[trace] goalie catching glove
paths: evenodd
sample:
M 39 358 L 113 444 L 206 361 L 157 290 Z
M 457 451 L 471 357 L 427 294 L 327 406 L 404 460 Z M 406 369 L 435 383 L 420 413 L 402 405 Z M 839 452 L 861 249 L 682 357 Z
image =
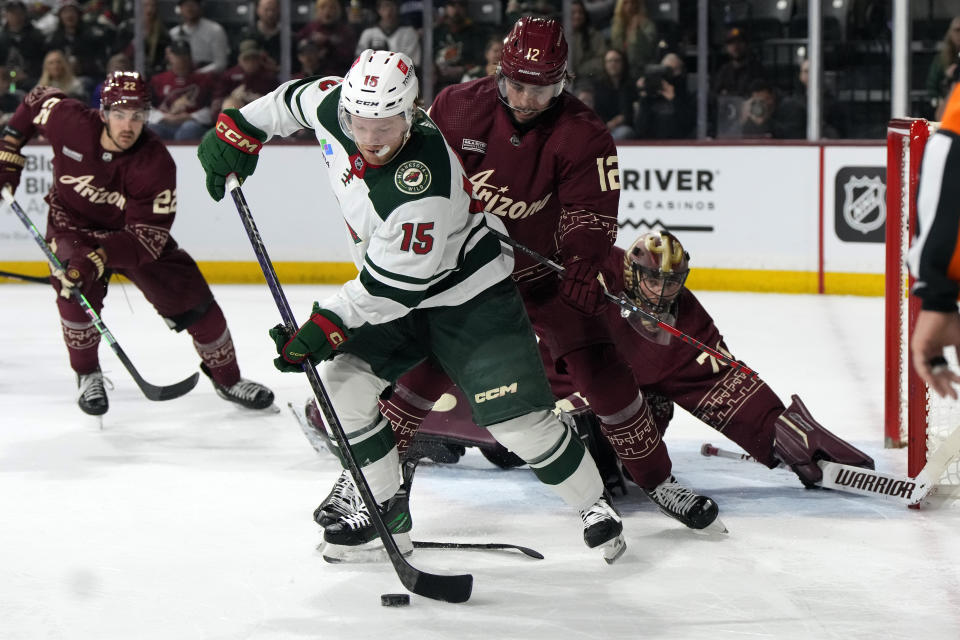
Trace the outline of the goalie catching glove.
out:
M 310 319 L 291 336 L 283 325 L 277 325 L 268 332 L 275 343 L 279 357 L 274 360 L 274 364 L 277 369 L 284 372 L 302 372 L 302 362 L 308 358 L 314 363 L 329 359 L 334 355 L 334 351 L 348 339 L 349 334 L 342 321 L 335 313 L 321 308 L 315 301 Z
M 231 173 L 235 173 L 240 183 L 255 172 L 259 152 L 267 138 L 267 134 L 248 122 L 237 109 L 226 109 L 219 115 L 215 127 L 204 135 L 198 148 L 198 158 L 206 173 L 206 185 L 208 192 L 214 200 L 219 201 L 224 197 L 226 177 Z

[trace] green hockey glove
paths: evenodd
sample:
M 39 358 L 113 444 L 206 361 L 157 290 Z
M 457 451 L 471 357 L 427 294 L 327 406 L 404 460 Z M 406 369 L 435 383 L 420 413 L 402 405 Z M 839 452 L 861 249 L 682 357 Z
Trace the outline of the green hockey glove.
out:
M 214 200 L 219 201 L 224 197 L 226 176 L 234 172 L 241 183 L 247 177 L 253 174 L 257 164 L 259 151 L 267 137 L 266 133 L 249 123 L 237 109 L 225 109 L 219 116 L 214 128 L 207 132 L 202 139 L 197 151 L 200 162 L 206 173 L 206 185 L 208 192 Z
M 269 330 L 269 334 L 274 340 L 279 357 L 274 360 L 274 364 L 277 369 L 284 372 L 301 372 L 303 361 L 309 357 L 314 363 L 331 358 L 335 350 L 348 339 L 349 333 L 342 321 L 335 313 L 321 308 L 315 301 L 310 319 L 291 336 L 283 325 L 278 325 Z

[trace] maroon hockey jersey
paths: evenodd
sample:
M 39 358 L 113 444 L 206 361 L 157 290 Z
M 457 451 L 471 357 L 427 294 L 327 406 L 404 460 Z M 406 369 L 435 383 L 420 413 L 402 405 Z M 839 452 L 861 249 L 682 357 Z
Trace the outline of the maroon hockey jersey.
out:
M 91 238 L 104 249 L 112 268 L 130 268 L 155 260 L 165 248 L 169 250 L 177 245 L 168 235 L 176 213 L 177 200 L 175 163 L 163 143 L 145 127 L 138 141 L 131 149 L 121 153 L 107 151 L 99 144 L 103 125 L 98 112 L 52 88 L 36 87 L 24 100 L 8 124 L 27 139 L 38 132 L 43 134 L 53 147 L 53 184 L 46 198 L 49 205 L 47 240 L 57 233 L 77 232 Z
M 430 110 L 431 117 L 462 160 L 467 174 L 486 210 L 501 216 L 511 237 L 542 255 L 562 260 L 562 248 L 590 246 L 602 256 L 616 240 L 619 193 L 619 183 L 616 147 L 603 122 L 582 102 L 564 91 L 558 99 L 559 104 L 541 116 L 529 130 L 518 127 L 500 101 L 495 77 L 486 77 L 449 87 L 440 92 Z M 520 283 L 539 279 L 551 272 L 523 254 L 517 253 L 514 278 Z

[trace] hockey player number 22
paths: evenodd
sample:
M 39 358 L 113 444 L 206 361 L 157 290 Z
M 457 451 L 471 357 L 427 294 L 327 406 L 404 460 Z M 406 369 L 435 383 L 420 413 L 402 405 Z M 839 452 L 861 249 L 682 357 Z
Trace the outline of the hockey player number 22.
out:
M 414 253 L 420 255 L 428 253 L 432 248 L 433 242 L 433 238 L 428 232 L 434 228 L 434 222 L 416 224 L 412 223 L 402 223 L 401 228 L 403 233 L 403 237 L 401 243 L 401 251 L 409 251 L 412 249 Z

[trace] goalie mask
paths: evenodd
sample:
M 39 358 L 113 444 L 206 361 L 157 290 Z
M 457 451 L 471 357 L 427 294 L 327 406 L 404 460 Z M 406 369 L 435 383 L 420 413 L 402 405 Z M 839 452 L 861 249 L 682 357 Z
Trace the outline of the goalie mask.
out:
M 684 284 L 689 272 L 689 256 L 675 236 L 666 231 L 645 233 L 634 242 L 624 256 L 624 294 L 631 302 L 670 325 L 675 322 L 675 313 L 672 307 Z M 669 334 L 659 329 L 653 321 L 636 313 L 625 312 L 628 321 L 641 335 L 661 344 L 669 342 Z
M 500 98 L 510 108 L 517 109 L 507 101 L 507 83 L 511 81 L 533 86 L 535 90 L 539 89 L 548 105 L 553 103 L 553 99 L 560 95 L 565 85 L 568 49 L 561 25 L 557 20 L 526 16 L 519 19 L 504 41 L 504 45 L 496 75 Z
M 401 115 L 406 127 L 402 137 L 405 143 L 414 119 L 418 94 L 418 81 L 415 74 L 412 60 L 405 54 L 387 51 L 374 51 L 367 48 L 355 61 L 343 80 L 338 111 L 340 126 L 345 133 L 352 138 L 351 116 L 369 119 L 386 119 Z

